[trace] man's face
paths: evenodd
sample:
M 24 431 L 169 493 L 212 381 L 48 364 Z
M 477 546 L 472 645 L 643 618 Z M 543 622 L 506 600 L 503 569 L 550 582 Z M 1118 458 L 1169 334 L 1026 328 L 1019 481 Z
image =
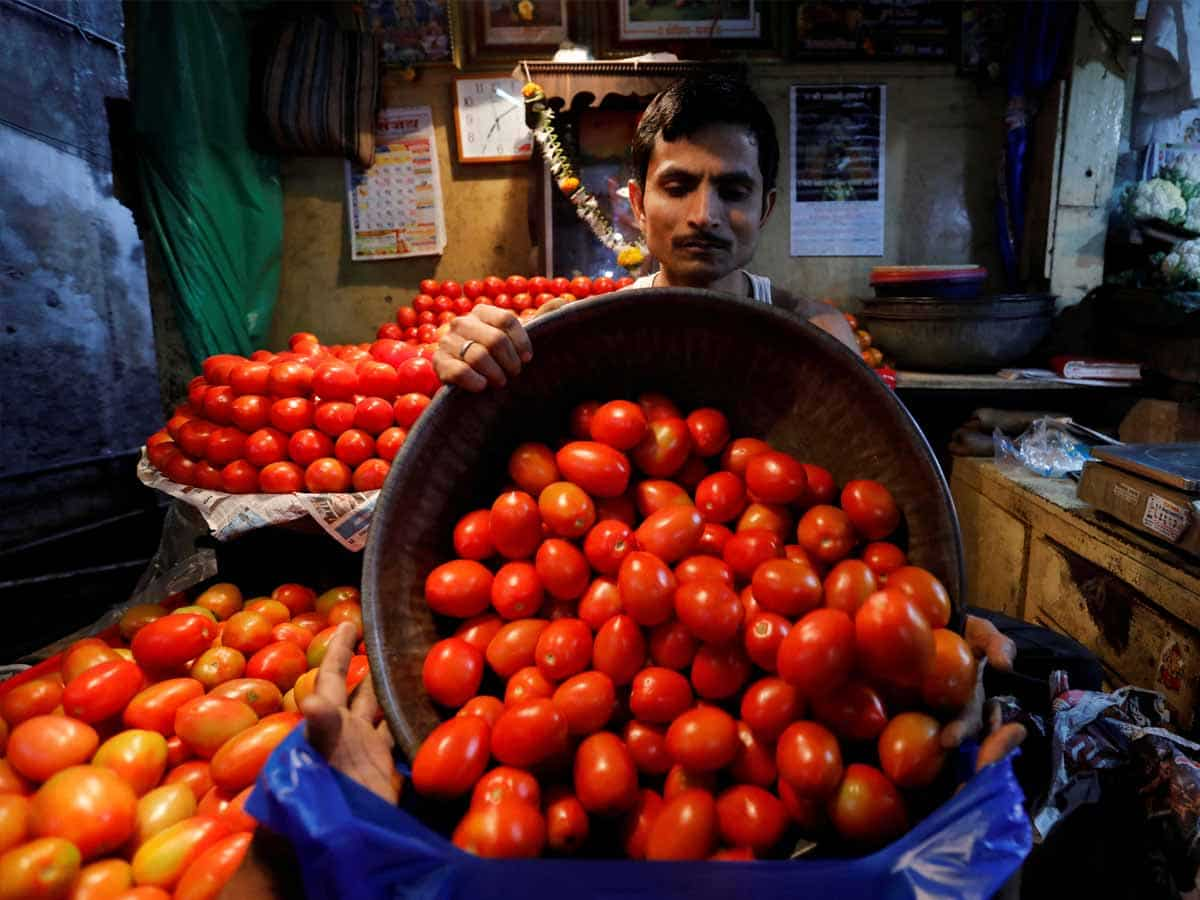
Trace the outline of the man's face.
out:
M 721 123 L 706 126 L 690 136 L 667 142 L 658 134 L 649 162 L 644 191 L 633 181 L 629 186 L 631 205 L 651 253 L 659 260 L 669 285 L 707 288 L 748 263 L 755 251 L 759 234 L 774 205 L 775 191 L 769 192 L 765 206 L 757 146 L 751 131 L 743 125 Z

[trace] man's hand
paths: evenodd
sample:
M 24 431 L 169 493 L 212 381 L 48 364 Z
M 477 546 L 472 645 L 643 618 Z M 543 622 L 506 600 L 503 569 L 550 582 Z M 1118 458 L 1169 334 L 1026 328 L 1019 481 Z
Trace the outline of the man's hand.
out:
M 392 738 L 385 721 L 376 726 L 373 722 L 378 706 L 369 673 L 358 687 L 352 703 L 348 703 L 346 677 L 355 639 L 354 626 L 343 622 L 330 642 L 318 673 L 315 691 L 302 702 L 301 709 L 306 718 L 306 736 L 315 749 L 322 754 L 333 767 L 393 805 L 398 801 L 401 782 L 392 758 Z
M 444 383 L 456 385 L 473 392 L 483 391 L 487 386 L 504 387 L 508 377 L 516 376 L 532 358 L 532 347 L 523 324 L 512 312 L 491 306 L 479 305 L 466 315 L 456 317 L 440 340 L 433 358 L 435 372 Z
M 967 738 L 982 733 L 985 700 L 983 677 L 985 667 L 990 664 L 1003 671 L 1011 671 L 1016 652 L 1015 645 L 988 620 L 973 616 L 966 616 L 965 638 L 978 661 L 976 684 L 972 697 L 957 719 L 947 724 L 941 732 L 941 744 L 948 749 L 956 747 Z M 1000 759 L 1021 743 L 1025 736 L 1025 729 L 1017 723 L 999 726 L 998 711 L 993 710 L 987 736 L 982 739 L 977 761 L 977 770 Z

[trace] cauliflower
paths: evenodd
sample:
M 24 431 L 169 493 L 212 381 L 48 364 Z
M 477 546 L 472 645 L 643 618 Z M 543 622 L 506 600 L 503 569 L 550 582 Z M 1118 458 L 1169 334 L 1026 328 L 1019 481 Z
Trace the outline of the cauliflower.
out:
M 1187 153 L 1177 156 L 1170 167 L 1173 172 L 1176 183 L 1180 180 L 1200 184 L 1200 154 Z
M 1200 232 L 1200 196 L 1189 201 L 1188 206 L 1187 215 L 1184 227 L 1195 232 Z
M 1134 218 L 1155 218 L 1181 225 L 1187 215 L 1187 204 L 1178 186 L 1160 177 L 1139 183 L 1136 187 L 1130 204 Z
M 1200 290 L 1200 238 L 1180 243 L 1162 260 L 1162 273 L 1171 286 L 1187 290 Z

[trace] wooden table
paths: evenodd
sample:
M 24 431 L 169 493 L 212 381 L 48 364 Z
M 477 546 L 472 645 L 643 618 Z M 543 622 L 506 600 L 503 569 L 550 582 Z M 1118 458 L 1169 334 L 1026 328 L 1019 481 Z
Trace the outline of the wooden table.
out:
M 1072 479 L 1046 479 L 1025 471 L 1011 473 L 986 460 L 961 457 L 954 462 L 951 488 L 960 518 L 967 566 L 968 603 L 1044 625 L 1074 638 L 1097 654 L 1113 684 L 1135 684 L 1163 692 L 1181 728 L 1191 728 L 1200 698 L 1200 562 L 1093 509 L 1078 499 Z

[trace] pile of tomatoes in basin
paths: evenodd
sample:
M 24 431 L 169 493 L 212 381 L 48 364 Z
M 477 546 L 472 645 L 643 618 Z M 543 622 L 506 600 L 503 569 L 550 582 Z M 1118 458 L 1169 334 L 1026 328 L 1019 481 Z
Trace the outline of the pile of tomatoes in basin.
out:
M 316 672 L 338 623 L 350 621 L 362 631 L 358 589 L 340 586 L 320 595 L 300 584 L 282 584 L 267 597 L 245 599 L 234 584 L 217 584 L 191 602 L 179 595 L 171 605 L 140 605 L 128 609 L 110 639 L 86 638 L 74 643 L 55 660 L 0 688 L 0 898 L 52 897 L 91 898 L 131 897 L 200 900 L 216 897 L 242 861 L 256 825 L 243 806 L 269 753 L 301 719 L 297 706 L 314 689 Z M 351 688 L 365 677 L 368 663 L 361 647 L 349 666 L 348 683 Z
M 973 696 L 977 665 L 964 639 L 949 629 L 951 602 L 937 577 L 908 563 L 896 542 L 902 516 L 885 485 L 853 479 L 838 489 L 829 471 L 749 437 L 733 439 L 726 416 L 710 407 L 685 414 L 663 395 L 644 395 L 638 399 L 584 404 L 573 411 L 563 445 L 522 444 L 510 455 L 510 478 L 490 507 L 465 514 L 453 532 L 457 558 L 435 567 L 425 582 L 425 599 L 446 636 L 430 647 L 422 669 L 425 691 L 446 715 L 413 758 L 412 782 L 419 795 L 459 804 L 451 839 L 460 847 L 485 857 L 529 857 L 545 854 L 621 855 L 650 860 L 786 858 L 801 839 L 870 850 L 899 836 L 954 788 L 939 733 Z

